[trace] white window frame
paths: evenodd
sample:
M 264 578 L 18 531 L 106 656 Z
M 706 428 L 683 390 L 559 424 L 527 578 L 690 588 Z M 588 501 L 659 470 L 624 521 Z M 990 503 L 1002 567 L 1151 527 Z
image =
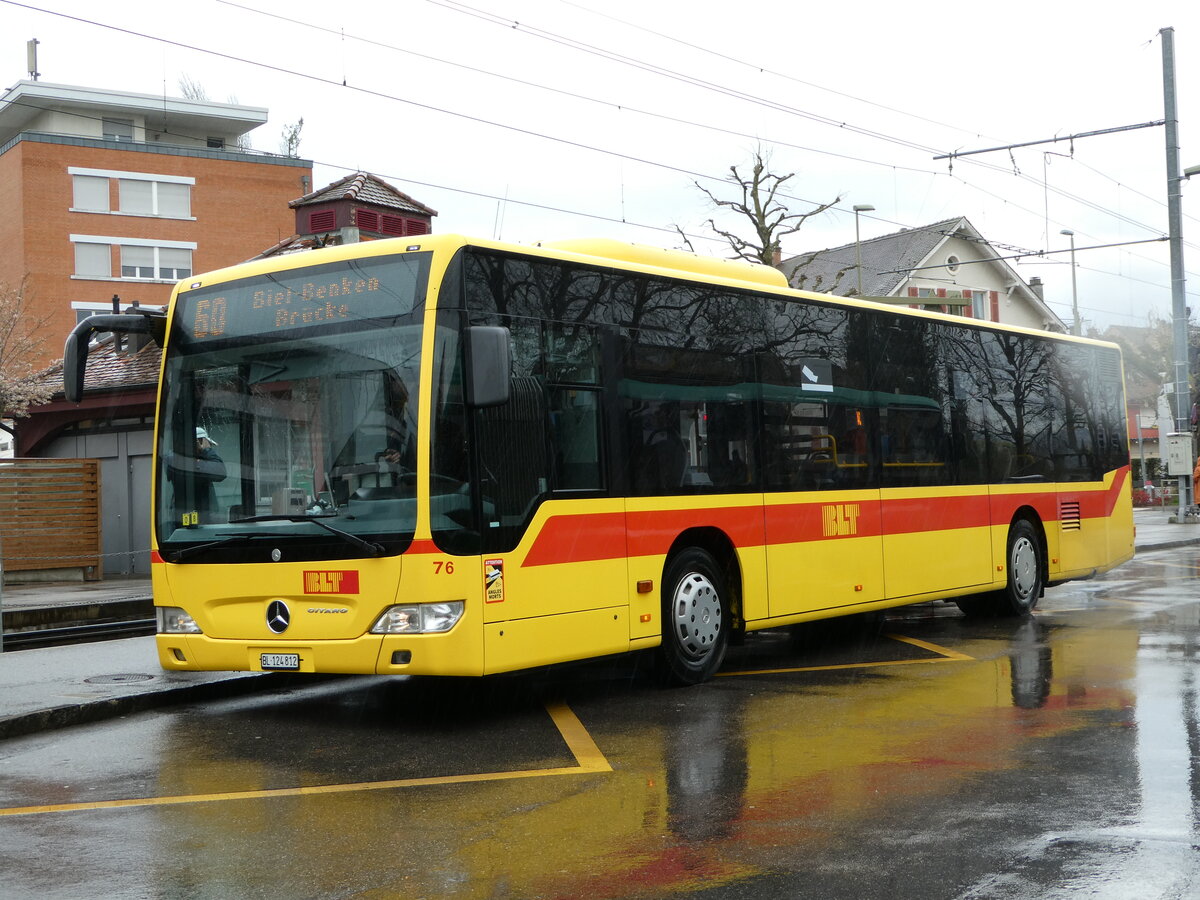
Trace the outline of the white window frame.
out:
M 160 269 L 160 249 L 175 249 L 188 250 L 194 254 L 199 245 L 195 242 L 94 235 L 70 234 L 71 244 L 104 244 L 110 247 L 114 245 L 118 247 L 125 246 L 145 247 L 154 249 L 154 270 L 156 274 Z M 119 272 L 122 264 L 118 263 L 118 274 L 106 276 L 71 275 L 72 280 L 92 280 L 174 284 L 179 278 L 141 277 L 124 277 Z M 193 265 L 188 271 L 194 273 L 194 257 Z
M 191 190 L 196 184 L 195 177 L 78 167 L 71 166 L 67 170 L 68 174 L 121 180 L 151 182 L 152 212 L 130 211 L 120 209 L 96 210 L 71 207 L 70 212 L 79 212 L 148 218 L 160 218 L 185 221 L 196 221 L 195 216 L 191 215 Z M 176 184 L 189 186 L 188 206 L 189 215 L 184 216 L 159 213 L 158 184 Z M 118 183 L 118 206 L 120 203 L 120 187 Z
M 109 314 L 113 312 L 111 302 L 71 301 L 70 306 L 74 314 L 77 323 L 88 316 L 96 314 Z M 120 302 L 120 309 L 122 313 L 134 308 L 132 302 Z
M 988 292 L 983 290 L 972 290 L 972 307 L 973 317 L 977 319 L 987 321 L 989 309 L 988 302 Z

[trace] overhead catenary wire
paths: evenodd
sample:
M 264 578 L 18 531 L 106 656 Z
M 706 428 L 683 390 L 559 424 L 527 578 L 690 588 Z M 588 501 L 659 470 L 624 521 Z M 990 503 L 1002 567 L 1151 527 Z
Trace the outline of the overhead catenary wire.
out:
M 631 154 L 594 146 L 581 141 L 574 141 L 531 129 L 527 129 L 452 110 L 429 104 L 425 104 L 389 93 L 355 85 L 347 85 L 332 78 L 325 78 L 285 67 L 239 57 L 235 55 L 156 36 L 137 31 L 44 9 L 25 3 L 18 3 L 13 0 L 1 0 L 12 5 L 52 15 L 60 16 L 90 25 L 115 30 L 135 37 L 158 41 L 162 43 L 216 56 L 222 58 L 262 67 L 292 77 L 307 78 L 330 85 L 356 90 L 368 95 L 408 104 L 434 112 L 457 117 L 488 126 L 500 128 L 542 139 L 553 141 L 587 150 L 612 156 L 645 165 L 652 166 L 683 174 L 692 179 L 716 181 L 728 186 L 728 178 L 715 176 L 690 170 L 684 167 L 661 162 Z M 674 233 L 674 229 L 669 229 L 658 226 L 645 226 L 608 216 L 599 216 L 542 204 L 531 203 L 515 200 L 510 196 L 507 202 L 576 215 L 582 215 L 602 220 L 633 224 L 639 227 L 649 227 L 662 232 Z M 494 194 L 464 190 L 446 185 L 437 185 L 427 182 L 418 182 L 408 176 L 393 176 L 402 181 L 492 199 L 500 199 Z M 769 104 L 770 108 L 790 113 L 803 115 L 804 111 L 777 104 Z M 1133 226 L 1153 231 L 1158 230 L 1126 216 L 1126 221 Z M 891 168 L 905 168 L 855 157 L 846 157 L 857 162 L 886 165 Z M 808 203 L 817 202 L 781 192 L 782 198 Z M 869 136 L 887 136 L 869 129 L 858 129 L 859 133 Z M 429 0 L 447 8 L 462 7 L 471 9 L 464 4 L 436 3 L 436 0 Z M 1083 199 L 1064 191 L 1055 191 L 1068 199 L 1083 201 Z M 847 130 L 846 125 L 824 117 L 826 123 Z M 688 79 L 685 83 L 695 84 L 700 87 L 705 87 L 706 83 L 702 80 Z M 1094 203 L 1092 207 L 1109 215 L 1114 212 Z M 922 146 L 913 142 L 897 141 L 903 145 L 913 148 L 918 148 Z M 956 175 L 964 184 L 977 190 L 983 190 Z M 700 239 L 720 243 L 719 239 L 697 235 Z M 747 99 L 741 92 L 733 92 L 731 96 Z M 1017 209 L 1022 208 L 1005 198 L 1005 202 Z M 337 165 L 333 167 L 356 171 L 355 168 Z M 1003 171 L 1002 167 L 987 166 L 996 171 Z M 809 152 L 814 148 L 795 147 Z M 474 10 L 472 14 L 479 14 L 479 10 Z M 915 170 L 924 173 L 928 170 Z M 234 6 L 239 4 L 228 4 Z
M 350 85 L 336 80 L 175 40 L 11 0 L 0 0 L 7 4 L 130 35 L 262 68 L 291 76 L 305 78 L 333 86 L 340 86 L 377 97 L 411 105 L 419 108 L 510 131 L 681 173 L 693 178 L 724 183 L 726 178 L 692 171 L 685 168 L 603 148 L 577 141 L 424 103 L 362 86 Z M 526 32 L 644 69 L 774 109 L 808 118 L 846 130 L 883 139 L 924 152 L 933 152 L 935 148 L 900 139 L 777 103 L 760 99 L 742 92 L 723 89 L 719 85 L 649 64 L 641 63 L 629 57 L 594 48 L 587 44 L 507 20 L 452 0 L 426 0 L 431 4 L 475 16 L 490 22 L 522 28 Z M 1056 193 L 1110 214 L 1115 213 L 1067 192 L 1055 189 Z M 779 197 L 817 205 L 821 202 L 780 192 Z M 1129 224 L 1152 231 L 1158 230 L 1128 218 Z M 1002 167 L 975 161 L 979 165 L 997 171 L 1004 171 Z
M 516 78 L 480 68 L 443 59 L 358 35 L 346 35 L 345 30 L 337 30 L 228 0 L 215 0 L 224 5 L 305 27 L 337 35 L 389 50 L 408 54 L 437 63 L 456 67 L 494 78 L 498 78 L 577 99 L 672 122 L 745 138 L 755 137 L 745 133 L 705 123 L 698 123 L 660 113 L 656 113 L 613 101 L 602 100 L 551 86 Z M 878 165 L 894 169 L 935 175 L 948 174 L 929 170 L 897 165 L 795 144 L 775 139 L 763 139 L 772 146 L 782 146 L 872 165 Z M 1144 230 L 1153 232 L 1161 230 L 1102 206 L 1092 201 L 1056 187 L 1045 186 L 1049 192 L 1080 203 L 1099 212 L 1112 215 L 1119 221 Z M 476 9 L 454 0 L 426 0 L 434 5 L 483 18 L 487 21 L 508 25 L 510 21 Z M 1000 200 L 1013 208 L 1035 215 L 1033 211 L 1014 203 L 1010 198 L 1002 197 L 977 186 L 959 176 L 950 176 L 957 178 L 964 185 Z M 1074 138 L 1130 130 L 1160 123 L 1148 123 L 1148 125 L 1127 126 L 1066 136 L 1051 140 L 1070 140 Z M 818 201 L 799 197 L 781 191 L 778 196 L 783 199 L 818 205 Z M 534 29 L 535 33 L 569 41 L 574 45 L 574 39 L 564 38 L 541 29 Z M 676 39 L 617 20 L 631 27 L 638 28 L 669 40 Z M 618 58 L 624 62 L 633 58 L 621 54 Z M 608 56 L 608 51 L 600 50 L 603 55 Z M 1030 145 L 1043 142 L 1025 142 Z M 947 127 L 955 127 L 939 123 L 935 123 Z M 721 54 L 714 55 L 732 59 Z

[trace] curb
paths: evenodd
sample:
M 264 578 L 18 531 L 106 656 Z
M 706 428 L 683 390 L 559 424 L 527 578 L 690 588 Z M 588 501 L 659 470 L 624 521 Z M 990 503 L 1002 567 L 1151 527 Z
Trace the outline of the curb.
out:
M 1174 541 L 1168 541 L 1140 548 L 1135 547 L 1135 555 L 1159 550 L 1172 549 L 1194 545 L 1200 542 L 1200 534 L 1193 538 L 1187 538 Z
M 85 724 L 184 702 L 215 700 L 244 695 L 259 690 L 271 690 L 295 684 L 313 684 L 314 680 L 337 676 L 308 676 L 289 673 L 267 673 L 250 672 L 219 680 L 197 684 L 184 684 L 153 691 L 59 706 L 0 718 L 0 741 L 49 730 Z

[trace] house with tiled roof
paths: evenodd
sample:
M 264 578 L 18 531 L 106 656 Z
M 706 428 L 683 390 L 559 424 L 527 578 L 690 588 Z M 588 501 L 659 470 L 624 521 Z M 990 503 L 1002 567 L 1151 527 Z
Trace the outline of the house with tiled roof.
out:
M 254 257 L 263 258 L 322 247 L 388 238 L 413 236 L 432 233 L 432 219 L 438 213 L 376 176 L 363 172 L 357 172 L 290 202 L 289 206 L 295 211 L 296 233 Z
M 803 253 L 781 261 L 778 266 L 795 288 L 953 313 L 994 322 L 1059 332 L 1066 332 L 1067 325 L 1044 303 L 1040 278 L 1025 282 L 1003 258 L 1008 254 L 1000 252 L 963 216 L 823 250 Z

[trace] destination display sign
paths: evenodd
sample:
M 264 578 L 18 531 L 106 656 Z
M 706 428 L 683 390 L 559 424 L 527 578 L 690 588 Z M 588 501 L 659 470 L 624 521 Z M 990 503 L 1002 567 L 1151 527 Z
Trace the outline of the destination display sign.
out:
M 401 255 L 365 258 L 276 272 L 180 293 L 175 310 L 176 327 L 189 342 L 230 339 L 338 325 L 360 321 L 393 318 L 406 315 L 424 300 L 430 253 L 409 253 Z

